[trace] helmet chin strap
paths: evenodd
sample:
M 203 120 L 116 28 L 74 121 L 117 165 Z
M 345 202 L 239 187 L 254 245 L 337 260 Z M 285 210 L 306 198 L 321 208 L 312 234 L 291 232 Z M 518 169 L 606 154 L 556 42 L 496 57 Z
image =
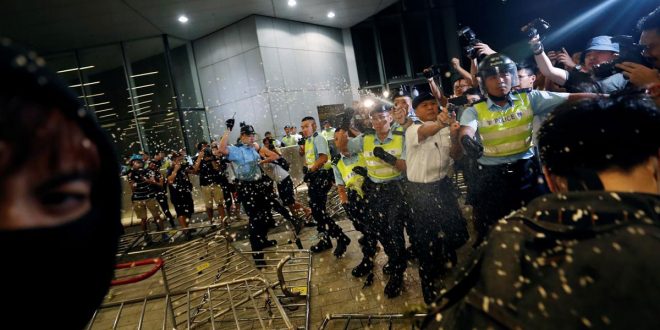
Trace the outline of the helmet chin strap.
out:
M 489 93 L 488 94 L 488 98 L 495 102 L 505 101 L 508 100 L 508 95 L 509 97 L 510 92 L 500 97 L 499 96 L 495 96 Z

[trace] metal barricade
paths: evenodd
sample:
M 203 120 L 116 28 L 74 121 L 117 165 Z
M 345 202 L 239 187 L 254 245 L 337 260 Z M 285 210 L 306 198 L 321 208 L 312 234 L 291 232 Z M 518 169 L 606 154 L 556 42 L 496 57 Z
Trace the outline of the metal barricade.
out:
M 168 249 L 157 258 L 118 265 L 115 282 L 122 286 L 113 286 L 100 307 L 89 322 L 87 329 L 114 329 L 128 327 L 142 329 L 304 329 L 309 328 L 309 296 L 311 273 L 311 256 L 308 250 L 263 251 L 267 264 L 260 270 L 256 268 L 251 257 L 238 251 L 222 236 L 198 239 Z M 152 276 L 156 271 L 153 266 L 146 274 L 140 268 L 151 264 L 159 264 L 162 277 Z
M 421 329 L 421 323 L 427 314 L 331 314 L 326 316 L 318 330 L 333 329 L 362 329 L 366 328 L 371 329 Z

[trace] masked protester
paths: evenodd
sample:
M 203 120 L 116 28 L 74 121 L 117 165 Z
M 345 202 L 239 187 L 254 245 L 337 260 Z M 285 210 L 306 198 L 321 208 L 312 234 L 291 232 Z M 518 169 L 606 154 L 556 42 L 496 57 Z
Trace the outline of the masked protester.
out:
M 53 328 L 82 329 L 89 320 L 107 292 L 113 273 L 118 237 L 122 230 L 120 222 L 120 200 L 121 192 L 116 155 L 110 142 L 95 121 L 93 114 L 84 109 L 70 89 L 53 74 L 44 69 L 45 62 L 33 53 L 21 50 L 5 39 L 0 47 L 0 248 L 3 252 L 0 282 L 4 287 L 3 296 L 5 303 L 1 312 L 5 323 L 25 322 L 32 328 Z

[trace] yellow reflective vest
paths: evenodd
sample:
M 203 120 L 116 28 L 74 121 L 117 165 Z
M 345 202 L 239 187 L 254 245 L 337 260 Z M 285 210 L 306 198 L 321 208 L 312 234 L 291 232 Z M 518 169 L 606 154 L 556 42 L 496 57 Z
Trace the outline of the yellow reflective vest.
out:
M 358 161 L 350 165 L 346 165 L 344 161 L 344 157 L 341 158 L 337 164 L 337 168 L 344 182 L 345 187 L 352 190 L 356 191 L 360 197 L 364 197 L 364 193 L 362 187 L 365 178 L 362 176 L 357 174 L 352 171 L 354 167 L 359 166 L 366 167 L 366 163 L 362 154 L 358 154 Z
M 305 162 L 306 166 L 311 167 L 315 163 L 317 159 L 317 155 L 314 143 L 315 138 L 317 137 L 318 133 L 316 133 L 311 137 L 307 138 L 305 142 Z M 323 166 L 323 169 L 331 169 L 332 166 L 329 160 L 331 155 L 327 154 L 328 160 Z M 324 137 L 323 140 L 327 148 L 327 141 Z M 326 149 L 329 150 L 329 148 Z
M 477 113 L 478 123 L 478 129 L 484 148 L 484 156 L 493 157 L 502 157 L 517 154 L 527 151 L 532 145 L 532 128 L 533 114 L 527 93 L 518 93 L 518 99 L 514 100 L 513 106 L 503 111 L 490 111 L 486 102 L 482 102 L 478 103 L 473 106 Z
M 395 167 L 374 156 L 373 151 L 376 146 L 375 141 L 376 137 L 375 134 L 369 134 L 364 136 L 363 141 L 363 155 L 366 163 L 369 176 L 376 179 L 385 180 L 393 179 L 399 177 L 402 173 Z M 404 140 L 403 128 L 399 126 L 392 130 L 392 139 L 387 143 L 379 146 L 395 157 L 400 158 L 403 152 Z

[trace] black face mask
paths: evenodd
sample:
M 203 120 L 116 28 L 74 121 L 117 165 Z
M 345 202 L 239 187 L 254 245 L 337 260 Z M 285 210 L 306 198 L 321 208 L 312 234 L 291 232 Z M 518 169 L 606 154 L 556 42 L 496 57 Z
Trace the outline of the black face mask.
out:
M 47 328 L 82 329 L 90 319 L 106 293 L 113 275 L 118 234 L 116 224 L 107 217 L 100 216 L 94 209 L 82 217 L 66 224 L 54 227 L 18 230 L 0 230 L 0 244 L 2 271 L 0 271 L 0 284 L 17 293 L 9 295 L 3 294 L 5 301 L 2 314 L 30 328 Z

